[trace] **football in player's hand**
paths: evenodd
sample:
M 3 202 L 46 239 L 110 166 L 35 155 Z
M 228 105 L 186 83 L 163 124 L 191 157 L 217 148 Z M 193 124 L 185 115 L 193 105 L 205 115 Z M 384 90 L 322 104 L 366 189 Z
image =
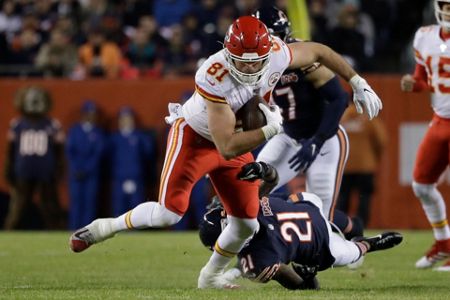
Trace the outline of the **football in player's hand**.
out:
M 267 102 L 263 98 L 259 96 L 255 95 L 244 104 L 236 113 L 236 119 L 242 121 L 242 127 L 244 131 L 252 130 L 260 128 L 266 125 L 267 123 L 264 113 L 258 108 L 260 102 L 268 106 Z

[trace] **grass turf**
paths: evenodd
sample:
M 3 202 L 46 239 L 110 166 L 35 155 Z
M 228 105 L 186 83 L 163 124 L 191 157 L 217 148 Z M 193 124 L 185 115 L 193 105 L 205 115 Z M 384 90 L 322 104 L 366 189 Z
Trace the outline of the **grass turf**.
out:
M 219 291 L 215 290 L 196 290 L 196 284 L 199 271 L 211 253 L 202 247 L 195 232 L 146 231 L 137 233 L 120 234 L 115 238 L 94 246 L 85 252 L 77 254 L 71 253 L 67 245 L 69 232 L 0 232 L 0 299 L 209 299 L 387 299 L 448 299 L 450 292 L 450 272 L 437 272 L 429 270 L 414 270 L 414 263 L 430 245 L 432 241 L 431 232 L 411 231 L 402 231 L 405 237 L 403 243 L 396 248 L 367 255 L 364 265 L 355 271 L 344 268 L 328 270 L 318 275 L 321 285 L 321 291 L 287 291 L 275 282 L 264 284 L 258 284 L 245 280 L 241 280 L 242 288 L 238 290 Z

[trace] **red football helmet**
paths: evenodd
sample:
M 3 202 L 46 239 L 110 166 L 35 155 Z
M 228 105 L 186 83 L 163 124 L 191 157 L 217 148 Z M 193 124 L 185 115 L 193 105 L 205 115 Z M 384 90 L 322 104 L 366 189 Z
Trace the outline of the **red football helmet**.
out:
M 236 80 L 242 84 L 249 85 L 254 85 L 260 82 L 265 72 L 268 70 L 272 46 L 272 38 L 266 26 L 261 21 L 254 17 L 250 16 L 245 16 L 237 19 L 229 28 L 224 41 L 225 54 L 230 73 Z M 241 66 L 246 64 L 252 65 L 252 67 L 246 67 L 242 68 Z M 261 62 L 258 64 L 254 63 Z
M 434 4 L 435 10 L 435 14 L 437 21 L 441 26 L 446 28 L 450 28 L 450 13 L 447 8 L 444 12 L 443 5 L 446 4 L 450 4 L 450 0 L 435 0 Z

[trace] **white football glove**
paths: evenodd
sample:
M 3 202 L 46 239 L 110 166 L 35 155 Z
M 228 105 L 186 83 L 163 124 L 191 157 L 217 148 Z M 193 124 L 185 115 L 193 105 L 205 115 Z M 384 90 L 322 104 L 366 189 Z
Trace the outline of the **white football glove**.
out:
M 274 136 L 280 132 L 282 128 L 282 123 L 283 119 L 281 115 L 280 108 L 276 105 L 270 105 L 270 107 L 269 107 L 262 103 L 261 104 L 260 102 L 259 107 L 265 116 L 267 123 L 268 124 L 261 128 L 263 132 L 266 139 L 267 140 Z
M 370 119 L 372 119 L 377 116 L 379 112 L 382 108 L 382 103 L 380 99 L 377 95 L 364 79 L 358 75 L 356 75 L 351 78 L 349 82 L 352 87 L 353 91 L 353 100 L 356 107 L 357 112 L 361 114 L 363 113 L 363 107 L 364 107 Z

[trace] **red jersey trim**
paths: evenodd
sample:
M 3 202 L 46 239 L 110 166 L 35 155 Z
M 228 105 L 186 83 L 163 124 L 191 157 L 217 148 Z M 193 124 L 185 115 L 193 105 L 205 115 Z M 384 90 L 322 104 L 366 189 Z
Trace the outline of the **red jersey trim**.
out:
M 212 102 L 228 104 L 227 103 L 225 99 L 225 98 L 214 95 L 207 92 L 197 85 L 195 87 L 197 92 L 204 98 Z

